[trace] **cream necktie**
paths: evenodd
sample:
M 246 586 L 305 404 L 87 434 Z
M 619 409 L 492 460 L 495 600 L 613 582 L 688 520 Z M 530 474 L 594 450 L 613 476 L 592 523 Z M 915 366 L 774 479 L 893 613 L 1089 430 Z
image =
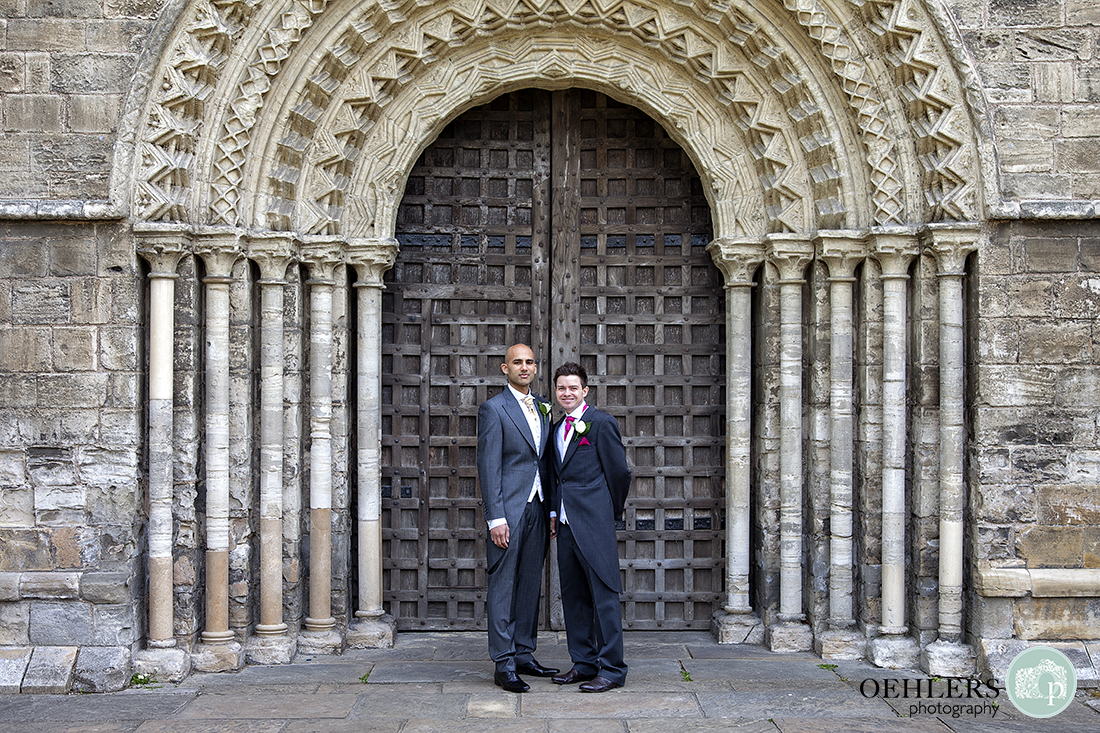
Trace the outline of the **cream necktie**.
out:
M 528 421 L 532 431 L 536 444 L 540 442 L 541 434 L 539 416 L 534 404 L 534 400 L 532 395 L 528 394 L 523 397 L 523 402 L 528 413 Z

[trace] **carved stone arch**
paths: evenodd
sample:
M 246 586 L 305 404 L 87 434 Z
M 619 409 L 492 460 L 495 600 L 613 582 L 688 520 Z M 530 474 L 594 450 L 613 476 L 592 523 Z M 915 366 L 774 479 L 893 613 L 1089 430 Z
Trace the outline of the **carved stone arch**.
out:
M 396 208 L 403 191 L 404 176 L 420 152 L 445 124 L 463 111 L 507 91 L 527 86 L 558 88 L 576 85 L 592 88 L 640 108 L 662 123 L 693 159 L 705 184 L 713 209 L 715 230 L 763 235 L 769 224 L 762 214 L 765 195 L 740 131 L 724 109 L 698 93 L 678 69 L 619 45 L 613 53 L 598 53 L 598 44 L 576 43 L 566 51 L 554 40 L 526 39 L 509 46 L 490 42 L 461 62 L 437 68 L 409 85 L 387 107 L 387 117 L 373 125 L 356 154 L 361 162 L 348 186 L 348 207 L 341 225 L 349 236 L 392 237 Z M 294 227 L 306 230 L 317 226 L 324 212 L 306 196 L 298 202 L 300 216 Z M 315 169 L 303 172 L 304 185 L 313 186 L 324 173 Z M 813 226 L 808 214 L 799 223 L 804 229 Z M 330 120 L 339 119 L 342 110 L 330 110 Z M 808 200 L 803 211 L 812 209 Z

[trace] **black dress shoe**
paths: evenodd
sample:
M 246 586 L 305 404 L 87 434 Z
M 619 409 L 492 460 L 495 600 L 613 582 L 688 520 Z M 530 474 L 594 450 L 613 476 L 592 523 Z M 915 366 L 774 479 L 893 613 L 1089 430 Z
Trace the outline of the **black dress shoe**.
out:
M 518 664 L 515 672 L 531 676 L 544 677 L 552 677 L 557 674 L 560 670 L 556 668 L 550 668 L 543 666 L 532 658 L 531 662 L 523 664 Z
M 522 693 L 529 690 L 530 686 L 521 679 L 515 672 L 506 671 L 504 672 L 495 672 L 494 677 L 494 683 L 507 691 L 515 693 Z
M 590 681 L 580 685 L 578 689 L 582 692 L 595 693 L 599 693 L 618 688 L 623 686 L 620 683 L 614 682 L 601 676 L 597 676 Z
M 561 685 L 578 683 L 579 682 L 587 682 L 595 677 L 595 674 L 588 674 L 580 672 L 575 666 L 567 672 L 560 675 L 556 675 L 551 678 L 554 683 Z

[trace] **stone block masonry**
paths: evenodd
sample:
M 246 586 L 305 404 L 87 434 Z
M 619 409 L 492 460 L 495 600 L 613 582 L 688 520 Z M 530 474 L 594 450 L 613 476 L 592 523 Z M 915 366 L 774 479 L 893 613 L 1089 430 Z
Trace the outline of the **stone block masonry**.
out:
M 23 666 L 22 691 L 65 692 L 78 680 L 82 689 L 119 689 L 128 682 L 131 648 L 139 628 L 136 599 L 140 598 L 140 524 L 135 524 L 135 510 L 141 503 L 140 367 L 143 362 L 141 332 L 137 324 L 136 258 L 118 256 L 119 241 L 108 224 L 10 223 L 4 228 L 0 266 L 0 301 L 6 316 L 0 324 L 0 378 L 5 417 L 0 437 L 0 648 L 34 650 L 25 666 L 17 654 L 5 663 L 6 679 L 19 676 L 15 667 Z

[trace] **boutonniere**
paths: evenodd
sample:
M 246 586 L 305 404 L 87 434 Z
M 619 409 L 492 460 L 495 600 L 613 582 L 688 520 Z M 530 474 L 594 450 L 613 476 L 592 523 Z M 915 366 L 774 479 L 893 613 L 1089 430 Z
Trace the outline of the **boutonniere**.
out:
M 539 412 L 544 416 L 549 416 L 551 411 L 551 407 L 550 403 L 536 400 L 536 402 Z
M 585 436 L 591 430 L 591 424 L 587 423 L 582 420 L 577 420 L 573 423 L 574 439 L 580 442 L 580 445 L 591 445 Z

